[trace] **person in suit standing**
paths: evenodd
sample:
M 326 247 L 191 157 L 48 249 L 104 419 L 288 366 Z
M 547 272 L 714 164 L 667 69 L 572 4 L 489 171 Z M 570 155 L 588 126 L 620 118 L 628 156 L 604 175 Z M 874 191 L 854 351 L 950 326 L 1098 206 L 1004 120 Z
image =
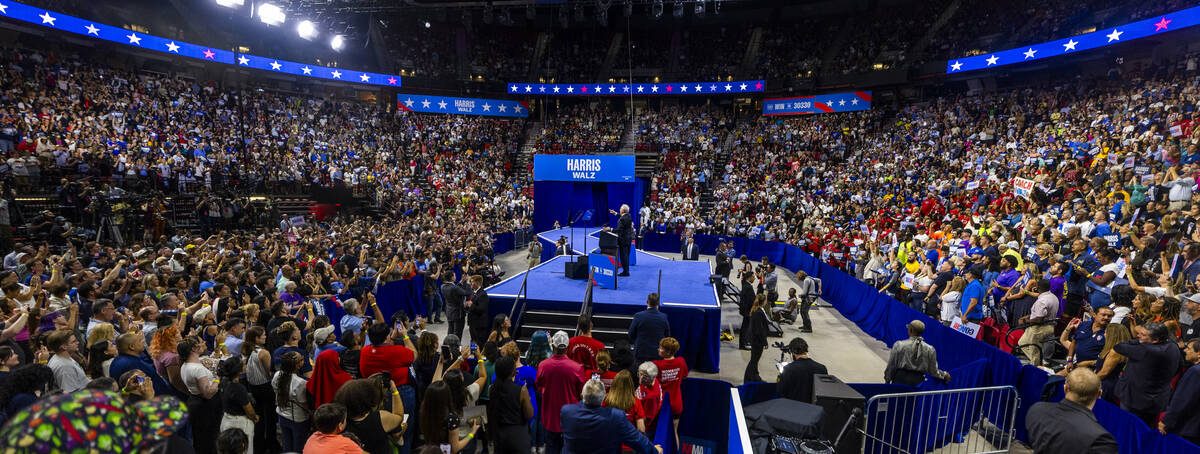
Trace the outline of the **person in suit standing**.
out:
M 617 276 L 629 276 L 629 257 L 633 234 L 632 219 L 629 213 L 630 207 L 626 204 L 621 205 L 619 213 L 610 209 L 609 212 L 615 215 L 619 215 L 616 231 L 618 236 L 618 257 L 621 267 L 621 271 Z
M 1127 358 L 1127 363 L 1116 385 L 1116 393 L 1121 403 L 1121 408 L 1135 415 L 1150 427 L 1158 427 L 1158 415 L 1165 410 L 1170 398 L 1172 380 L 1181 367 L 1182 355 L 1177 345 L 1171 341 L 1167 327 L 1159 322 L 1149 322 L 1136 331 L 1137 338 L 1114 346 L 1113 350 Z
M 472 342 L 481 345 L 486 342 L 490 329 L 490 319 L 488 309 L 489 298 L 485 290 L 482 289 L 483 283 L 483 277 L 480 275 L 474 275 L 470 277 L 470 284 L 472 291 L 471 297 L 467 302 L 467 321 L 469 326 Z
M 1172 433 L 1185 439 L 1194 444 L 1200 445 L 1200 411 L 1195 410 L 1200 407 L 1200 339 L 1193 339 L 1187 345 L 1185 353 L 1185 360 L 1193 366 L 1188 368 L 1178 382 L 1166 411 L 1158 426 L 1158 430 L 1163 434 Z
M 563 452 L 574 453 L 607 453 L 620 452 L 622 443 L 638 454 L 662 454 L 662 447 L 655 445 L 632 425 L 624 411 L 615 408 L 603 406 L 606 391 L 601 380 L 594 378 L 584 384 L 579 402 L 562 406 L 561 417 L 563 444 Z
M 727 279 L 729 278 L 732 266 L 730 257 L 727 252 L 727 248 L 724 242 L 718 242 L 718 247 L 715 258 L 715 273 L 722 276 Z
M 445 302 L 445 313 L 448 325 L 448 334 L 453 334 L 461 338 L 463 333 L 466 314 L 464 300 L 471 295 L 470 291 L 454 282 L 454 275 L 453 271 L 447 270 L 442 275 L 442 279 L 443 283 L 440 290 Z
M 695 244 L 693 236 L 688 236 L 685 243 L 681 249 L 683 260 L 698 260 L 700 254 L 698 245 Z
M 755 274 L 749 261 L 745 256 L 742 256 L 743 269 L 739 271 L 739 275 L 741 283 L 740 290 L 739 309 L 739 313 L 742 317 L 739 339 L 739 348 L 743 350 L 750 350 L 747 340 L 750 333 L 750 314 L 753 307 L 756 296 L 754 285 L 755 279 Z
M 809 403 L 813 402 L 813 376 L 820 374 L 829 374 L 826 366 L 808 357 L 808 344 L 802 337 L 796 337 L 788 344 L 788 350 L 793 360 L 784 368 L 778 379 L 778 389 L 781 396 L 793 400 Z
M 1101 392 L 1101 381 L 1095 373 L 1086 368 L 1077 368 L 1067 375 L 1063 386 L 1066 397 L 1058 403 L 1046 402 L 1035 403 L 1028 412 L 1026 418 L 1026 426 L 1035 454 L 1073 454 L 1084 452 L 1095 454 L 1114 454 L 1118 452 L 1118 446 L 1114 437 L 1098 423 L 1092 409 Z
M 659 343 L 662 339 L 671 335 L 669 322 L 667 315 L 659 311 L 659 294 L 652 293 L 647 296 L 647 309 L 635 314 L 628 331 L 628 336 L 634 347 L 634 355 L 638 364 L 659 359 L 658 352 Z
M 758 364 L 767 345 L 768 321 L 765 307 L 767 300 L 766 294 L 760 292 L 756 297 L 749 316 L 750 324 L 749 340 L 751 356 L 744 374 L 744 383 L 763 382 L 758 370 Z M 743 338 L 747 337 L 743 333 Z

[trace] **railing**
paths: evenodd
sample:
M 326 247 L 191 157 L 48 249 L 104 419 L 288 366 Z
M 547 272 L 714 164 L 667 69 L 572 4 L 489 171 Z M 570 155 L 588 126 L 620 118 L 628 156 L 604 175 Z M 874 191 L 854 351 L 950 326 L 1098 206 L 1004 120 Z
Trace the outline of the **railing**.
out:
M 863 445 L 863 454 L 889 453 L 918 454 L 927 452 L 976 454 L 1009 452 L 1012 445 L 1016 415 L 1020 400 L 1016 388 L 1008 386 L 876 395 L 866 403 Z

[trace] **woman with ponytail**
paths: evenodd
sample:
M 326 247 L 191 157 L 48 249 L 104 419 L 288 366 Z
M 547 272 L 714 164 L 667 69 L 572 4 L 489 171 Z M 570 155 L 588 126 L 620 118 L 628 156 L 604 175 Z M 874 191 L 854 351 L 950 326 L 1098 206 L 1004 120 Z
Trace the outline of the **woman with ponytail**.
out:
M 301 354 L 305 359 L 301 366 L 300 374 L 307 379 L 312 377 L 313 366 L 307 360 L 307 353 L 304 349 L 300 347 L 301 333 L 299 329 L 294 322 L 288 321 L 281 324 L 274 332 L 277 338 L 281 340 L 283 344 L 274 350 L 271 357 L 275 359 L 274 367 L 279 368 L 279 360 L 285 354 L 293 351 Z
M 309 421 L 311 417 L 306 389 L 308 381 L 298 374 L 304 357 L 296 352 L 289 352 L 281 358 L 279 370 L 272 379 L 272 385 L 275 391 L 274 398 L 276 405 L 275 409 L 281 430 L 283 452 L 298 452 L 302 451 L 309 434 Z
M 180 372 L 181 377 L 188 392 L 187 407 L 189 411 L 189 421 L 192 426 L 192 438 L 195 451 L 200 454 L 215 453 L 215 441 L 219 433 L 221 410 L 220 402 L 213 398 L 219 391 L 218 381 L 213 375 L 200 361 L 200 354 L 205 351 L 204 345 L 197 339 L 189 338 L 180 342 L 177 347 L 177 353 L 183 361 Z
M 240 357 L 232 357 L 224 360 L 218 365 L 219 391 L 224 414 L 220 424 L 220 430 L 236 429 L 244 433 L 249 441 L 247 452 L 253 454 L 255 424 L 260 420 L 253 407 L 248 390 L 238 379 L 246 369 Z
M 272 388 L 270 375 L 272 359 L 270 354 L 263 346 L 266 341 L 266 332 L 261 326 L 251 326 L 245 333 L 245 340 L 241 346 L 241 356 L 245 358 L 246 380 L 254 405 L 254 410 L 263 419 L 255 426 L 255 432 L 252 442 L 257 444 L 261 450 L 273 448 L 278 448 L 275 440 L 276 426 L 276 419 L 273 410 L 275 406 L 275 394 Z

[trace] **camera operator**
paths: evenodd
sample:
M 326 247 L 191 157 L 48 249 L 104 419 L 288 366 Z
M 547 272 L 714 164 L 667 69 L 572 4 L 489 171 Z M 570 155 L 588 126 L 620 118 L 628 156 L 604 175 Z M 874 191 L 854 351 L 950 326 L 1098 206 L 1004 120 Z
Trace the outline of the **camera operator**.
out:
M 808 357 L 808 343 L 802 338 L 796 337 L 786 346 L 776 342 L 776 347 L 780 348 L 784 354 L 790 354 L 792 359 L 784 368 L 778 379 L 778 390 L 781 396 L 790 399 L 803 402 L 812 402 L 813 386 L 813 375 L 828 373 L 826 366 Z

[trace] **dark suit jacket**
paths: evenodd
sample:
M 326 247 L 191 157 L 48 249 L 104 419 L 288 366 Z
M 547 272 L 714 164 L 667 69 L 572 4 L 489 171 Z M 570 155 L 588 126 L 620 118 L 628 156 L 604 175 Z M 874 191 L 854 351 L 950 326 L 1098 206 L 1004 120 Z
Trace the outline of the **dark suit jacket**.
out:
M 489 297 L 484 289 L 481 288 L 471 296 L 472 305 L 467 311 L 468 324 L 475 329 L 483 327 L 490 327 L 490 318 L 488 310 Z
M 1035 453 L 1041 454 L 1118 453 L 1118 446 L 1114 437 L 1098 423 L 1091 410 L 1075 402 L 1065 399 L 1057 403 L 1039 402 L 1031 407 L 1026 416 L 1026 425 Z
M 779 379 L 778 389 L 781 396 L 789 399 L 807 403 L 813 403 L 813 387 L 815 374 L 828 374 L 826 366 L 809 358 L 802 358 L 793 361 L 785 367 Z
M 657 357 L 658 343 L 665 337 L 670 336 L 670 327 L 667 315 L 656 309 L 649 308 L 635 314 L 628 331 L 628 335 L 634 347 L 635 355 L 642 357 Z
M 441 286 L 441 290 L 445 303 L 445 309 L 447 320 L 454 321 L 463 320 L 465 317 L 465 307 L 464 303 L 465 299 L 471 295 L 470 291 L 452 282 L 446 282 Z
M 750 333 L 749 344 L 752 346 L 766 347 L 768 344 L 767 338 L 769 326 L 767 317 L 764 310 L 760 310 L 752 311 L 750 322 Z
M 639 454 L 657 454 L 657 451 L 649 439 L 631 424 L 623 411 L 608 407 L 589 407 L 581 403 L 562 405 L 560 416 L 563 440 L 563 454 L 619 454 L 622 450 L 621 445 L 625 444 Z
M 693 242 L 690 246 L 686 243 L 681 247 L 682 256 L 683 260 L 698 260 L 700 253 L 699 246 Z
M 1114 351 L 1127 357 L 1128 361 L 1116 385 L 1116 395 L 1124 406 L 1134 410 L 1146 412 L 1159 412 L 1165 409 L 1170 399 L 1172 380 L 1180 369 L 1182 358 L 1181 352 L 1174 342 L 1165 342 L 1157 344 L 1141 343 L 1136 339 L 1113 346 Z
M 633 232 L 631 216 L 628 214 L 624 214 L 619 217 L 616 230 L 618 237 L 618 241 L 620 245 L 629 245 L 632 240 Z
M 1193 439 L 1200 438 L 1200 364 L 1189 368 L 1177 384 L 1173 395 L 1162 421 L 1168 432 Z

